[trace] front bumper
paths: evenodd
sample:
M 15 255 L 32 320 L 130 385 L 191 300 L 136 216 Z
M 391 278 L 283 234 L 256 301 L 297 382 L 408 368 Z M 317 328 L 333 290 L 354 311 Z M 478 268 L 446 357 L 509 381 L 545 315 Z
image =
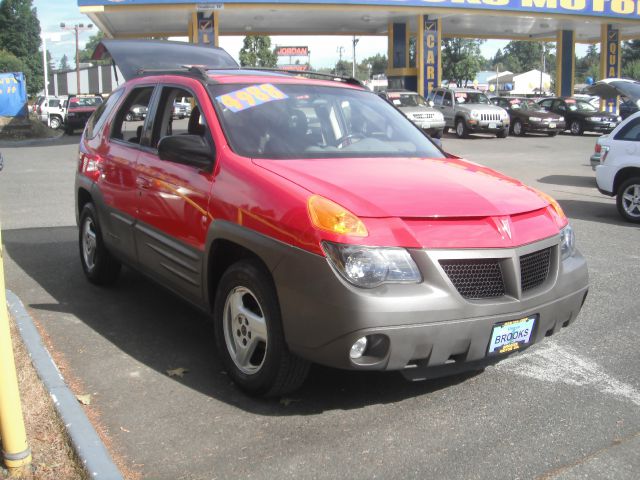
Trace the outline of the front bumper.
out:
M 297 250 L 294 255 L 287 255 L 273 272 L 278 291 L 286 340 L 291 351 L 308 360 L 338 368 L 369 370 L 400 370 L 412 378 L 425 378 L 447 374 L 448 370 L 462 371 L 493 363 L 505 357 L 487 356 L 488 346 L 493 326 L 497 323 L 538 315 L 530 343 L 535 343 L 569 325 L 576 319 L 588 291 L 588 275 L 585 259 L 578 253 L 564 261 L 559 261 L 559 237 L 512 249 L 474 250 L 410 250 L 425 279 L 422 283 L 410 285 L 383 285 L 374 289 L 359 289 L 346 283 L 334 273 L 325 258 Z M 463 298 L 439 264 L 439 260 L 453 258 L 505 258 L 503 273 L 507 287 L 505 296 L 491 299 L 470 300 Z M 553 253 L 549 277 L 542 285 L 528 292 L 519 292 L 519 257 L 545 248 L 551 248 Z M 349 356 L 350 346 L 363 335 L 380 342 L 375 353 L 353 361 Z
M 584 124 L 584 131 L 592 131 L 596 132 L 609 133 L 614 130 L 618 123 L 616 122 L 594 122 L 586 121 Z
M 510 124 L 508 121 L 490 121 L 467 119 L 467 126 L 469 131 L 477 133 L 478 132 L 483 132 L 496 133 L 504 130 L 509 128 Z
M 556 133 L 563 132 L 566 128 L 566 122 L 530 122 L 526 126 L 527 130 L 534 133 Z

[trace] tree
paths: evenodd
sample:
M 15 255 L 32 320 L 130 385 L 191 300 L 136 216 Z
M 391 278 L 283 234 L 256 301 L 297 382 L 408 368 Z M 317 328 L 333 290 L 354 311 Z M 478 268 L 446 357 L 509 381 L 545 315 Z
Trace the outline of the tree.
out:
M 579 83 L 586 83 L 587 77 L 591 77 L 595 82 L 599 77 L 600 55 L 595 44 L 593 44 L 588 47 L 586 55 L 583 57 L 576 59 L 575 68 L 575 77 Z
M 493 60 L 493 65 L 502 64 L 502 69 L 510 71 L 517 74 L 526 72 L 535 69 L 542 70 L 542 50 L 544 44 L 545 52 L 546 71 L 550 72 L 554 70 L 554 57 L 551 53 L 554 44 L 531 41 L 511 41 L 505 46 L 504 50 L 498 50 Z
M 0 50 L 0 73 L 20 72 L 24 71 L 24 65 L 21 60 L 11 53 L 4 50 Z
M 630 40 L 622 43 L 622 63 L 623 65 L 640 59 L 640 40 Z
M 98 33 L 90 37 L 85 46 L 80 52 L 79 59 L 81 63 L 86 63 L 91 62 L 101 64 L 109 64 L 109 60 L 97 61 L 92 60 L 91 58 L 95 49 L 100 42 L 104 37 L 103 31 L 99 31 Z
M 70 67 L 67 55 L 65 53 L 61 58 L 59 66 L 59 70 L 70 70 L 71 67 Z
M 622 76 L 626 78 L 636 79 L 640 79 L 640 59 L 632 61 L 628 63 L 623 64 L 622 72 Z
M 369 65 L 371 65 L 371 75 L 385 74 L 388 66 L 388 60 L 385 54 L 377 54 L 376 55 L 363 59 L 358 66 L 358 70 L 362 70 L 366 72 L 368 78 L 369 72 Z
M 22 62 L 29 95 L 36 95 L 43 87 L 43 66 L 39 50 L 41 42 L 40 37 L 40 26 L 36 10 L 33 6 L 32 0 L 0 0 L 0 45 L 3 49 L 12 54 Z
M 344 60 L 339 60 L 331 71 L 331 74 L 341 76 L 351 76 L 352 70 L 352 62 Z
M 463 39 L 458 38 L 454 39 L 443 39 L 442 44 L 442 61 L 443 79 L 449 80 L 455 82 L 458 86 L 465 85 L 474 79 L 476 75 L 481 69 L 484 60 L 480 51 L 481 40 Z
M 277 66 L 277 56 L 271 48 L 271 40 L 269 36 L 253 35 L 247 35 L 244 39 L 242 48 L 239 53 L 239 57 L 241 66 L 254 67 L 270 67 L 272 68 Z

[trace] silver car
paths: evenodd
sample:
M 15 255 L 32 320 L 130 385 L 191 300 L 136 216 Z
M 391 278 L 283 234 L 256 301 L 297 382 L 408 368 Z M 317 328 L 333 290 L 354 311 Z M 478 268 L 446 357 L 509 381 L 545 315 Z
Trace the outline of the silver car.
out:
M 427 100 L 416 92 L 405 90 L 388 90 L 379 94 L 380 96 L 388 101 L 401 111 L 409 119 L 417 126 L 429 134 L 433 138 L 441 138 L 445 125 L 444 117 L 439 111 L 433 108 Z
M 453 129 L 459 138 L 465 138 L 471 133 L 494 133 L 499 138 L 506 138 L 509 133 L 510 124 L 509 115 L 503 108 L 493 105 L 485 94 L 479 91 L 472 89 L 446 88 L 438 88 L 431 92 L 428 99 L 433 102 L 434 106 L 442 112 L 446 123 L 445 130 L 449 128 Z

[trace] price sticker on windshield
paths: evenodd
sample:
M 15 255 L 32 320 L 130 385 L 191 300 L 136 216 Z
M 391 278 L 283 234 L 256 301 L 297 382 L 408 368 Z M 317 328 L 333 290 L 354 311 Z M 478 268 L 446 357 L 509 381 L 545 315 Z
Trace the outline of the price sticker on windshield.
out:
M 261 85 L 254 85 L 216 97 L 216 101 L 220 103 L 233 112 L 239 112 L 269 102 L 289 98 L 286 94 L 272 84 L 263 84 Z

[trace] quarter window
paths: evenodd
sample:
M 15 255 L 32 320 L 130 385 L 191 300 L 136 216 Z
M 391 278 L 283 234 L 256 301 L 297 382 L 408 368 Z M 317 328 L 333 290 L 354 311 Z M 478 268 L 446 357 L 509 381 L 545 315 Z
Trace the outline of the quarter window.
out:
M 106 120 L 125 90 L 121 90 L 114 91 L 109 97 L 109 98 L 98 107 L 87 123 L 86 134 L 88 138 L 94 138 L 96 133 L 101 130 Z
M 615 137 L 614 140 L 631 141 L 640 141 L 640 117 L 628 123 L 625 127 L 623 127 L 620 131 Z

